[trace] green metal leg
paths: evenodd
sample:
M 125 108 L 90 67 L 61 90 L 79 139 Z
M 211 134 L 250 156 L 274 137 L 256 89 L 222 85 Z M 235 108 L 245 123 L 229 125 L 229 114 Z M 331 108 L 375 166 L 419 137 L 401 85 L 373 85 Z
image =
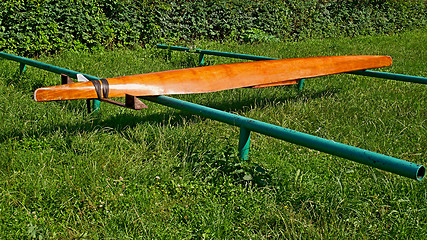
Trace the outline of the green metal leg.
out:
M 88 100 L 90 99 L 86 100 L 87 104 L 87 109 L 89 114 L 94 113 L 96 114 L 99 110 L 100 108 L 100 101 L 98 100 Z
M 204 55 L 202 52 L 199 56 L 199 66 L 203 66 L 204 64 Z
M 298 85 L 297 86 L 299 91 L 302 91 L 303 89 L 305 79 L 301 79 L 298 81 Z
M 168 52 L 167 59 L 169 62 L 172 58 L 172 50 L 169 49 Z
M 93 100 L 92 103 L 92 111 L 93 113 L 97 113 L 99 111 L 100 107 L 100 101 L 98 100 Z
M 238 148 L 239 152 L 239 156 L 241 160 L 248 160 L 249 151 L 250 147 L 250 138 L 251 132 L 247 128 L 241 127 L 240 130 L 239 144 Z
M 26 64 L 22 63 L 20 63 L 19 70 L 20 70 L 20 74 L 24 74 L 23 73 L 26 69 Z

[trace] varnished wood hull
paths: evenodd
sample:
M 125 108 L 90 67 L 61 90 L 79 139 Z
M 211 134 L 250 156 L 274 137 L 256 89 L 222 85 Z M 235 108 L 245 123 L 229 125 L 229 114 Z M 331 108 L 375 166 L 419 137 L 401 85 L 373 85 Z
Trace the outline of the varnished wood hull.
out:
M 315 77 L 340 73 L 358 70 L 390 66 L 392 62 L 391 58 L 386 56 L 357 55 L 359 56 L 341 56 L 300 58 L 273 60 L 239 63 L 192 68 L 112 78 L 107 79 L 109 84 L 109 97 L 122 97 L 126 94 L 137 96 L 149 96 L 179 94 L 202 93 L 245 87 L 262 87 L 291 84 L 298 79 Z M 37 101 L 47 101 L 81 99 L 93 99 L 98 97 L 92 82 L 80 82 L 49 87 L 40 88 L 35 91 L 34 98 Z

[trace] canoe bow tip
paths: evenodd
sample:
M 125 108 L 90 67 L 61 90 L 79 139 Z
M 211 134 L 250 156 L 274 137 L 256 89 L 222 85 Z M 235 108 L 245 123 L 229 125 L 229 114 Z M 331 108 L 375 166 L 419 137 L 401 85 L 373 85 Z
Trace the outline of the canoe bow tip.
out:
M 46 96 L 44 96 L 43 92 L 46 92 L 42 90 L 44 90 L 44 88 L 39 88 L 35 90 L 33 96 L 35 101 L 37 102 L 50 101 L 46 99 Z
M 35 101 L 38 102 L 37 97 L 37 93 L 39 89 L 36 89 L 33 96 Z

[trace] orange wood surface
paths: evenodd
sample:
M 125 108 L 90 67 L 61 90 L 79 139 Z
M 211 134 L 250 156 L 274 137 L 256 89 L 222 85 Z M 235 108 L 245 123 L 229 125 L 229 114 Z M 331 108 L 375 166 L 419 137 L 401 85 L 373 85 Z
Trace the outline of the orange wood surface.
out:
M 286 85 L 288 80 L 292 80 L 315 77 L 352 71 L 366 69 L 383 67 L 391 65 L 392 61 L 390 57 L 386 56 L 356 55 L 358 56 L 342 56 L 320 57 L 285 59 L 250 62 L 229 64 L 192 68 L 112 78 L 107 79 L 109 83 L 109 97 L 122 97 L 126 94 L 137 96 L 149 96 L 179 94 L 202 93 L 245 87 L 262 87 L 280 85 Z M 80 82 L 69 84 L 40 88 L 35 91 L 34 98 L 37 101 L 69 100 L 74 99 L 91 99 L 98 98 L 92 82 Z

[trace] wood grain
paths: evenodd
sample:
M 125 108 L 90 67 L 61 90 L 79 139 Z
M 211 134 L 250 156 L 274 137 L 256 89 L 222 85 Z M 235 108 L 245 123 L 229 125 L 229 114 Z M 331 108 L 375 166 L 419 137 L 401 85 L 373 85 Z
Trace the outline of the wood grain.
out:
M 387 56 L 358 55 L 354 56 L 337 56 L 284 59 L 239 63 L 192 68 L 111 78 L 107 79 L 109 83 L 109 97 L 122 97 L 126 94 L 137 96 L 152 96 L 161 95 L 180 94 L 203 93 L 245 87 L 263 87 L 288 84 L 290 80 L 295 80 L 303 78 L 309 78 L 358 70 L 390 66 L 392 62 L 391 58 Z M 36 89 L 33 98 L 37 101 L 47 101 L 81 99 L 91 99 L 98 98 L 94 87 L 91 82 L 81 82 Z

